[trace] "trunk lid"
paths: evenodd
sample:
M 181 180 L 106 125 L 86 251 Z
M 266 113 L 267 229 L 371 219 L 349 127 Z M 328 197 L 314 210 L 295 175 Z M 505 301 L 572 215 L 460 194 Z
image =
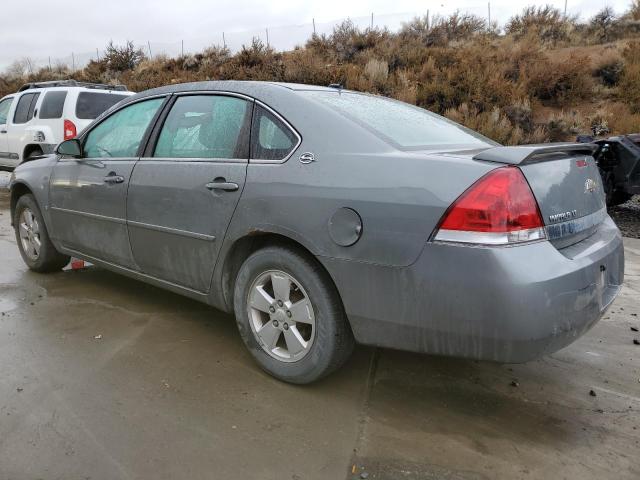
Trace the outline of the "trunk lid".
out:
M 474 156 L 474 159 L 518 166 L 525 176 L 537 200 L 546 228 L 548 238 L 559 249 L 578 242 L 593 234 L 606 217 L 605 196 L 598 168 L 592 156 L 594 144 L 562 144 L 529 145 L 520 147 L 498 147 L 486 150 Z

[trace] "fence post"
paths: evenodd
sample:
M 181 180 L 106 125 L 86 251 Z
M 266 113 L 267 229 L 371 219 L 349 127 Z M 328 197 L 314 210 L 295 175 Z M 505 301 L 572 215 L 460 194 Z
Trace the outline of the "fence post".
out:
M 426 16 L 426 27 L 427 31 L 429 30 L 430 16 L 430 11 L 428 8 Z
M 374 24 L 374 15 L 372 11 L 371 16 L 371 27 L 370 27 L 372 31 Z
M 49 55 L 48 59 L 49 67 L 49 71 L 52 71 L 51 61 L 51 57 Z
M 490 31 L 491 27 L 491 9 L 490 2 L 488 2 L 488 28 Z
M 182 40 L 181 43 L 181 51 L 183 58 L 184 56 L 184 40 Z
M 316 35 L 316 31 L 315 20 L 316 19 L 312 18 L 313 28 L 313 34 Z
M 96 50 L 96 58 L 99 63 L 100 58 L 99 57 L 99 51 L 97 47 Z
M 75 72 L 75 59 L 74 52 L 72 52 L 72 72 Z
M 567 13 L 567 0 L 565 0 L 564 9 L 564 16 L 566 19 Z
M 227 47 L 226 41 L 225 37 L 225 34 L 226 33 L 222 32 L 223 41 L 223 45 L 226 50 Z
M 150 58 L 152 58 L 152 53 L 150 43 L 150 41 L 148 41 L 148 45 L 149 53 Z
M 265 29 L 266 33 L 266 37 L 267 47 L 269 47 L 270 46 L 269 41 L 269 35 L 268 28 Z

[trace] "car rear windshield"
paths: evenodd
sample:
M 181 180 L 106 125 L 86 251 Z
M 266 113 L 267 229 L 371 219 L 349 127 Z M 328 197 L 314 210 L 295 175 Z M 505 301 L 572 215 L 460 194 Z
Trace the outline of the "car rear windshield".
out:
M 476 147 L 491 145 L 496 145 L 493 141 L 445 118 L 418 107 L 383 97 L 351 92 L 311 91 L 303 91 L 304 94 L 335 110 L 373 132 L 398 148 L 405 150 L 415 150 L 451 146 L 463 146 Z
M 109 93 L 85 92 L 81 92 L 78 97 L 78 100 L 76 106 L 76 116 L 80 119 L 95 119 L 101 114 L 109 108 L 128 96 Z
M 40 109 L 39 119 L 58 119 L 62 117 L 63 113 L 65 100 L 67 95 L 67 91 L 51 91 L 46 93 Z

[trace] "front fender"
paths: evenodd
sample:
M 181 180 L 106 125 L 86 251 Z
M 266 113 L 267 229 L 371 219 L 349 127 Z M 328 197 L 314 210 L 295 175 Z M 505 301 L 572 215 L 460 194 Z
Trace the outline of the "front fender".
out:
M 44 219 L 46 228 L 50 231 L 49 200 L 49 191 L 50 179 L 53 168 L 57 161 L 57 156 L 50 155 L 19 165 L 12 173 L 9 184 L 11 217 L 13 221 L 15 206 L 19 197 L 26 193 L 31 193 L 34 197 L 40 209 Z

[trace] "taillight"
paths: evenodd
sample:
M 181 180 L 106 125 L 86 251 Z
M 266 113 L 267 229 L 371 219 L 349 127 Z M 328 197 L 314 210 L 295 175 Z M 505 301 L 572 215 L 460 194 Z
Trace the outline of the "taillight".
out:
M 502 167 L 492 171 L 480 179 L 462 194 L 451 206 L 444 215 L 434 239 L 438 241 L 496 245 L 533 241 L 545 238 L 544 224 L 538 205 L 529 185 L 520 169 L 515 167 Z
M 64 119 L 64 140 L 68 140 L 76 137 L 77 133 L 77 129 L 75 125 L 72 121 Z

